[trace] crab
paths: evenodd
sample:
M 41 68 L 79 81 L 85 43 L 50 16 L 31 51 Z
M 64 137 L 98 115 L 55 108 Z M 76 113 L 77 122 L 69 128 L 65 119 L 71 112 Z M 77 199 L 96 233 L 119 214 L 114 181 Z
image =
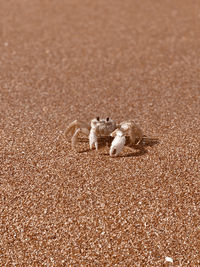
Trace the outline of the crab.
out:
M 88 123 L 80 120 L 75 120 L 68 125 L 66 130 L 65 132 L 65 136 L 67 136 L 70 132 L 72 136 L 71 142 L 71 146 L 74 150 L 78 142 L 78 137 L 80 133 L 81 133 L 88 136 L 89 138 L 89 142 L 90 148 L 91 150 L 95 146 L 96 150 L 98 150 L 98 137 L 100 137 L 105 138 L 110 136 L 114 137 L 114 136 L 113 132 L 118 129 L 122 132 L 124 136 L 129 137 L 130 143 L 130 144 L 134 145 L 136 144 L 138 145 L 141 141 L 143 137 L 143 134 L 141 130 L 135 123 L 133 120 L 130 120 L 124 121 L 118 124 L 113 120 L 109 117 L 105 118 L 96 117 L 89 122 Z

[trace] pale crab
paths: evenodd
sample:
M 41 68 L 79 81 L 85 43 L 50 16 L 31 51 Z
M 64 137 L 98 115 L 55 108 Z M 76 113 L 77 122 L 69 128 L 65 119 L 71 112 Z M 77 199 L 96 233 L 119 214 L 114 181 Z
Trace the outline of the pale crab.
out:
M 137 144 L 137 145 L 142 141 L 143 135 L 142 130 L 137 126 L 133 120 L 124 121 L 118 124 L 113 120 L 108 117 L 104 119 L 99 119 L 101 118 L 97 117 L 93 119 L 88 123 L 80 120 L 75 120 L 69 124 L 65 132 L 66 137 L 70 132 L 72 134 L 71 145 L 74 149 L 78 141 L 78 135 L 81 133 L 88 136 L 89 138 L 90 149 L 92 149 L 94 145 L 97 151 L 98 149 L 98 137 L 105 138 L 110 136 L 114 137 L 115 135 L 114 131 L 119 130 L 123 133 L 124 136 L 129 137 L 130 144 L 134 145 Z

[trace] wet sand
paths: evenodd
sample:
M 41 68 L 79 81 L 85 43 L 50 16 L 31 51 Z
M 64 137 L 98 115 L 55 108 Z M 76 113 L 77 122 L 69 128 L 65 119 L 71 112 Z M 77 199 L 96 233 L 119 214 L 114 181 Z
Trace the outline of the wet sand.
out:
M 0 193 L 0 266 L 169 266 L 198 266 L 200 261 L 199 252 L 199 227 L 200 223 L 199 208 L 199 161 L 200 51 L 200 4 L 198 0 L 155 1 L 151 0 L 99 1 L 86 0 L 50 1 L 40 1 L 13 0 L 1 1 L 0 16 Z M 134 119 L 146 135 L 148 142 L 140 148 L 125 148 L 119 158 L 109 158 L 109 146 L 104 142 L 98 152 L 90 151 L 86 138 L 81 135 L 76 152 L 70 148 L 70 136 L 65 137 L 64 132 L 68 124 L 75 119 L 89 120 L 95 116 L 111 117 L 118 122 L 128 119 Z M 174 263 L 167 263 L 166 257 L 172 258 Z

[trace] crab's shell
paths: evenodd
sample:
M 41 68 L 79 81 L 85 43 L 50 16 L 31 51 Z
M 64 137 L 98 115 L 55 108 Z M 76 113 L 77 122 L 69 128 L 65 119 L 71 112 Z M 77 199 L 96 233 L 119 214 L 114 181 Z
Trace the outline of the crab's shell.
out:
M 98 135 L 103 136 L 109 136 L 111 132 L 112 133 L 116 128 L 116 124 L 115 121 L 114 121 L 110 119 L 109 120 L 103 119 L 98 120 L 94 119 L 91 122 L 91 128 L 96 128 L 97 132 Z

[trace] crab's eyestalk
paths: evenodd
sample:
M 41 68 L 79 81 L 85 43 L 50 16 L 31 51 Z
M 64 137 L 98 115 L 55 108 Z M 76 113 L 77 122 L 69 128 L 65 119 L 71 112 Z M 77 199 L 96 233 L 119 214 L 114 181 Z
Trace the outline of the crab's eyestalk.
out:
M 106 119 L 107 123 L 109 121 L 109 117 L 107 117 Z
M 99 116 L 96 117 L 97 121 L 101 120 L 100 119 Z

